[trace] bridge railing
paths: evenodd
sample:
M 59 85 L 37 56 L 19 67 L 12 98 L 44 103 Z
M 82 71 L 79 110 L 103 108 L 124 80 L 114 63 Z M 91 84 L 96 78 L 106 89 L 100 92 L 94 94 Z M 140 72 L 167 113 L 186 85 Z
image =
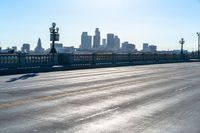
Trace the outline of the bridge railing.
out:
M 156 63 L 175 62 L 188 61 L 190 58 L 190 56 L 185 54 L 184 55 L 174 54 L 138 54 L 122 53 L 118 54 L 112 53 L 93 53 L 89 54 L 61 54 L 58 56 L 59 64 L 63 65 L 72 66 L 84 66 L 99 65 L 114 64 L 112 65 L 123 64 L 137 64 Z
M 54 65 L 58 63 L 57 58 L 59 57 L 56 55 L 35 55 L 19 54 L 0 54 L 0 66 L 1 70 L 3 68 L 10 68 L 27 67 L 33 67 L 46 66 L 50 66 Z
M 19 54 L 0 54 L 0 69 L 4 68 L 8 68 L 29 67 L 51 66 L 59 64 L 59 65 L 84 67 L 91 66 L 110 65 L 131 64 L 142 64 L 159 63 L 176 62 L 187 61 L 192 58 L 197 57 L 195 56 L 190 55 L 182 54 L 184 55 L 176 54 L 160 54 L 134 53 L 101 53 L 81 54 L 76 53 L 72 54 L 57 54 L 51 55 L 53 54 L 43 55 L 39 55 Z
M 32 66 L 38 65 L 41 66 L 45 66 L 43 65 L 47 66 L 54 65 L 54 56 L 52 55 L 29 55 L 25 56 L 25 65 Z
M 113 54 L 111 53 L 106 53 L 100 54 L 96 53 L 98 54 L 93 54 L 93 64 L 98 64 L 100 65 L 103 64 L 101 65 L 106 64 L 110 64 L 114 63 Z
M 19 60 L 18 55 L 8 54 L 9 55 L 5 54 L 7 55 L 2 54 L 4 55 L 0 55 L 0 68 L 5 67 L 13 67 L 18 65 L 19 64 Z

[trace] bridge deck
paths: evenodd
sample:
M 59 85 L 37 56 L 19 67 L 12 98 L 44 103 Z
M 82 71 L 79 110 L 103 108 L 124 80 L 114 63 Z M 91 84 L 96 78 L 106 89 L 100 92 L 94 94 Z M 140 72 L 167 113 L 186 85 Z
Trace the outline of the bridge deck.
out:
M 0 76 L 0 133 L 22 133 L 41 132 L 39 133 L 87 132 L 93 133 L 96 132 L 135 132 L 146 132 L 144 133 L 156 132 L 195 133 L 200 132 L 200 78 L 200 63 L 179 63 L 175 64 L 169 64 L 125 67 L 70 71 L 32 74 L 23 75 L 5 76 Z

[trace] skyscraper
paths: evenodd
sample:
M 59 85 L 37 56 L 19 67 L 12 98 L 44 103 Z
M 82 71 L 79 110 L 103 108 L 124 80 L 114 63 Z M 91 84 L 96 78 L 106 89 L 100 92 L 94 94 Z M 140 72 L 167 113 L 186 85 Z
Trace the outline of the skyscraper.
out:
M 86 49 L 87 47 L 87 39 L 88 33 L 86 32 L 82 32 L 81 39 L 81 47 L 82 49 Z
M 92 36 L 88 36 L 88 33 L 87 32 L 83 32 L 81 36 L 81 49 L 91 49 L 92 43 Z
M 92 36 L 87 36 L 87 48 L 90 49 L 92 48 Z
M 35 53 L 44 53 L 44 48 L 42 48 L 42 46 L 41 39 L 39 37 L 36 48 L 35 49 Z
M 105 49 L 106 48 L 107 44 L 106 40 L 107 41 L 104 37 L 104 39 L 102 39 L 102 45 Z
M 120 40 L 117 35 L 116 37 L 115 35 L 115 40 L 114 38 L 115 42 L 114 49 L 117 50 L 121 49 L 120 48 Z
M 93 40 L 93 48 L 99 48 L 100 47 L 101 39 L 99 28 L 96 28 L 95 33 Z
M 115 43 L 114 34 L 110 33 L 108 34 L 107 35 L 107 49 L 109 50 L 113 50 L 114 48 Z

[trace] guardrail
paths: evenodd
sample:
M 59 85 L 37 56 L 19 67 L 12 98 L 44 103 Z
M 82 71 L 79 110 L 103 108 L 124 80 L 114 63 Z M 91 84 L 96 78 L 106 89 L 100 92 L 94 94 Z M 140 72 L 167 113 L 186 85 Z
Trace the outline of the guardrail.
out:
M 0 68 L 7 67 L 13 67 L 18 65 L 19 64 L 19 60 L 18 55 L 0 55 Z
M 47 66 L 51 66 L 57 64 L 57 60 L 58 56 L 56 55 L 35 55 L 19 54 L 0 54 L 0 66 L 1 70 L 3 68 L 10 68 L 27 67 L 32 67 Z
M 0 69 L 9 68 L 15 68 L 38 67 L 45 66 L 62 65 L 72 67 L 79 67 L 79 68 L 84 67 L 93 66 L 91 67 L 109 65 L 113 65 L 117 66 L 118 65 L 145 64 L 162 63 L 179 62 L 188 61 L 193 58 L 197 58 L 197 56 L 186 54 L 181 55 L 179 54 L 141 54 L 121 53 L 94 53 L 92 54 L 57 54 L 51 55 L 53 54 L 45 55 L 38 55 L 18 54 L 0 54 Z
M 190 59 L 190 55 L 185 55 L 187 54 L 182 55 L 178 54 L 137 54 L 123 53 L 119 54 L 109 53 L 97 53 L 93 54 L 59 54 L 58 56 L 58 60 L 60 65 L 75 66 L 87 66 L 96 65 L 96 66 L 100 65 L 113 64 L 111 65 L 126 64 L 139 64 L 158 63 L 177 62 L 185 61 L 189 61 Z

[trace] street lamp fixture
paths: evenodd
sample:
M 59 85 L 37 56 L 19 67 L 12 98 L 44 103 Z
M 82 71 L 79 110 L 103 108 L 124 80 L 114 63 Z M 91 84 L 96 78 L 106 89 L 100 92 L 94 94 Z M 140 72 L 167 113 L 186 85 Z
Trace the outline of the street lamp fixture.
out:
M 183 55 L 183 44 L 185 43 L 184 38 L 180 38 L 182 39 L 178 42 L 181 44 L 181 55 Z
M 56 29 L 56 23 L 52 23 L 52 27 L 49 28 L 50 32 L 50 41 L 52 41 L 52 44 L 50 52 L 52 54 L 56 54 L 57 52 L 55 48 L 55 41 L 59 41 L 59 35 L 58 31 L 59 33 L 59 28 L 57 27 Z

